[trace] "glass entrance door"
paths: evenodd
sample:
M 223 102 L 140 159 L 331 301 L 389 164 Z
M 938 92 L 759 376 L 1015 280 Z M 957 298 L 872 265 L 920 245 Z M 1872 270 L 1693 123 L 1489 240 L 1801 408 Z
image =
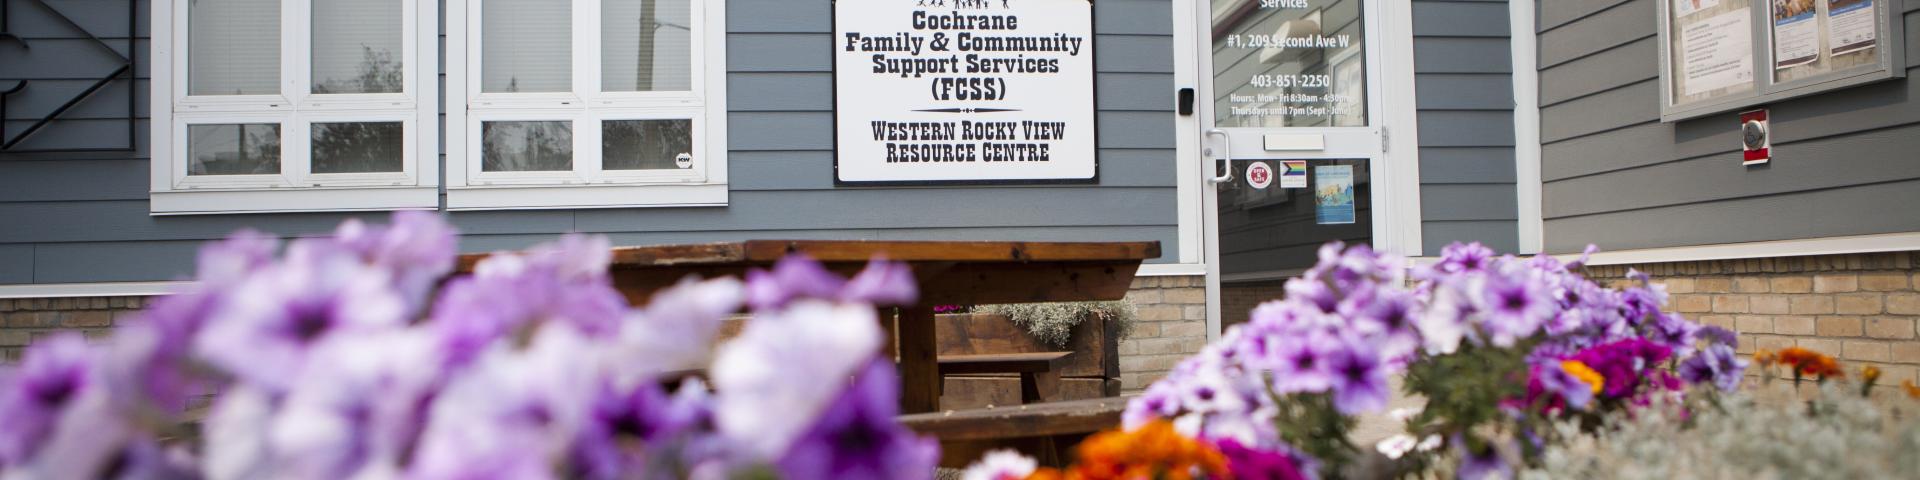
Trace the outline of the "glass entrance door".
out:
M 1198 56 L 1201 70 L 1212 75 L 1202 82 L 1201 103 L 1208 182 L 1213 190 L 1206 200 L 1209 288 L 1219 289 L 1221 326 L 1242 322 L 1257 302 L 1281 297 L 1281 283 L 1315 263 L 1315 250 L 1330 241 L 1370 245 L 1375 231 L 1374 187 L 1384 167 L 1384 136 L 1379 126 L 1378 53 L 1371 38 L 1377 29 L 1371 17 L 1377 0 L 1202 0 L 1202 31 L 1211 36 Z

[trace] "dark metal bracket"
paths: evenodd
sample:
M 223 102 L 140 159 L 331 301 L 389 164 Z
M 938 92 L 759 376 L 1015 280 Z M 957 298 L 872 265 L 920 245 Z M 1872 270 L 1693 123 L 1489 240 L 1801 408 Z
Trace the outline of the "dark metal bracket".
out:
M 126 43 L 125 53 L 118 52 L 104 39 L 76 23 L 69 17 L 41 0 L 22 0 L 34 3 L 74 31 L 84 34 L 105 52 L 122 60 L 117 68 L 36 121 L 17 135 L 9 135 L 5 126 L 7 98 L 26 89 L 31 80 L 19 79 L 13 87 L 0 93 L 0 153 L 33 153 L 87 151 L 133 151 L 137 146 L 138 121 L 137 114 L 137 81 L 134 70 L 139 58 L 136 37 L 139 19 L 137 0 L 128 0 Z M 127 97 L 126 113 L 127 131 L 126 145 L 122 147 L 68 149 L 16 149 L 18 145 L 114 81 L 126 79 Z M 0 0 L 0 39 L 9 39 L 25 48 L 31 48 L 27 40 L 11 33 L 11 0 Z

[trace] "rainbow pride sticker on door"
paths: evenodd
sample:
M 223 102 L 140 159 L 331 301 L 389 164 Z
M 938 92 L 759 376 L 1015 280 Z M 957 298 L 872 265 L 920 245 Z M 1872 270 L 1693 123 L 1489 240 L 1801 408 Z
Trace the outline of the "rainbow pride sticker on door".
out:
M 1282 160 L 1281 188 L 1306 188 L 1308 184 L 1307 160 Z

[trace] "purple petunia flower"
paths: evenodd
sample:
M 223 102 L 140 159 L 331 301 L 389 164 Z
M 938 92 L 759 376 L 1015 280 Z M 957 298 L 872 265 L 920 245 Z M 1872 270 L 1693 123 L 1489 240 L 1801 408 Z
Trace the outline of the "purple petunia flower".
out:
M 431 401 L 428 420 L 407 473 L 414 478 L 549 478 L 553 459 L 562 458 L 589 418 L 599 381 L 595 349 L 589 337 L 574 329 L 550 325 L 539 329 L 522 349 L 500 342 L 485 350 L 470 367 L 454 375 Z
M 0 427 L 0 467 L 23 464 L 47 442 L 63 414 L 94 386 L 97 374 L 95 353 L 78 333 L 63 333 L 40 340 L 28 348 L 22 362 L 16 371 L 0 375 Z
M 1332 388 L 1334 406 L 1344 414 L 1352 415 L 1379 410 L 1385 407 L 1391 394 L 1385 369 L 1376 352 L 1372 352 L 1362 345 L 1348 344 L 1329 355 L 1327 363 L 1333 379 Z
M 795 480 L 857 479 L 931 479 L 939 457 L 937 441 L 916 436 L 895 420 L 898 408 L 896 375 L 890 362 L 875 359 L 868 364 L 856 378 L 852 387 L 841 394 L 793 444 L 776 464 L 783 478 Z
M 594 336 L 616 334 L 627 309 L 626 300 L 609 282 L 607 272 L 610 248 L 606 238 L 570 235 L 555 243 L 536 246 L 521 254 L 498 253 L 478 263 L 473 276 L 449 281 L 435 305 L 431 323 L 446 344 L 444 350 L 451 362 L 457 365 L 471 361 L 481 348 L 497 339 L 521 337 L 544 324 L 557 324 Z
M 1526 402 L 1534 405 L 1542 395 L 1551 395 L 1554 402 L 1563 402 L 1574 409 L 1583 408 L 1593 399 L 1592 386 L 1575 377 L 1564 369 L 1558 362 L 1536 363 L 1530 367 Z M 1552 410 L 1557 406 L 1549 403 L 1546 410 Z
M 1484 317 L 1483 327 L 1488 335 L 1487 341 L 1495 346 L 1504 347 L 1512 346 L 1517 340 L 1534 334 L 1553 313 L 1553 306 L 1550 299 L 1539 285 L 1523 275 L 1518 278 L 1505 275 L 1492 275 L 1485 282 L 1481 300 Z
M 771 271 L 755 269 L 748 272 L 746 278 L 746 296 L 748 304 L 757 310 L 769 310 L 781 308 L 791 301 L 802 298 L 825 299 L 837 298 L 847 281 L 827 269 L 819 263 L 803 255 L 794 254 L 777 261 Z M 897 277 L 893 272 L 884 272 L 880 280 L 889 280 L 885 277 Z M 887 282 L 881 281 L 875 286 L 884 286 Z
M 1465 244 L 1457 243 L 1448 245 L 1442 249 L 1440 260 L 1433 268 L 1439 273 L 1456 273 L 1481 271 L 1488 268 L 1496 254 L 1493 250 L 1478 242 L 1473 242 Z
M 1277 392 L 1324 392 L 1336 383 L 1336 373 L 1332 358 L 1342 346 L 1338 339 L 1318 330 L 1304 335 L 1272 339 L 1273 346 L 1270 367 L 1274 373 L 1274 387 Z
M 840 301 L 869 303 L 882 306 L 899 306 L 912 305 L 918 298 L 919 294 L 913 273 L 909 265 L 903 262 L 890 262 L 880 257 L 875 257 L 865 269 L 845 284 L 839 295 Z
M 366 265 L 341 247 L 322 239 L 302 239 L 290 245 L 285 261 L 262 268 L 228 294 L 196 338 L 192 349 L 198 357 L 246 381 L 279 393 L 291 386 L 289 372 L 300 371 L 311 346 L 334 331 L 394 328 L 405 324 L 405 302 L 392 288 L 391 277 L 386 271 Z
M 575 440 L 571 455 L 575 477 L 593 479 L 647 478 L 672 478 L 685 475 L 676 470 L 687 466 L 680 457 L 699 446 L 693 435 L 710 432 L 711 423 L 706 386 L 697 379 L 689 379 L 681 387 L 680 393 L 670 397 L 655 382 L 643 382 L 624 390 L 609 384 L 602 387 L 579 438 Z
M 1730 345 L 1716 343 L 1703 348 L 1679 365 L 1679 377 L 1690 383 L 1710 383 L 1723 391 L 1731 392 L 1736 389 L 1748 365 L 1747 361 L 1738 357 Z
M 702 281 L 686 278 L 675 286 L 657 293 L 644 309 L 630 312 L 622 323 L 618 342 L 620 346 L 614 353 L 631 373 L 652 374 L 701 368 L 711 359 L 711 348 L 725 319 L 737 311 L 743 303 L 743 284 L 736 279 L 726 278 Z M 621 379 L 626 382 L 638 379 Z
M 440 279 L 452 270 L 456 259 L 457 233 L 440 215 L 422 211 L 401 211 L 394 214 L 390 225 L 368 225 L 356 219 L 350 219 L 342 223 L 334 233 L 335 241 L 371 264 L 392 272 L 394 284 L 408 304 L 410 312 L 416 312 L 427 304 L 427 296 Z
M 1482 451 L 1476 451 L 1465 441 L 1459 436 L 1455 436 L 1452 442 L 1461 459 L 1461 463 L 1456 474 L 1460 480 L 1490 480 L 1512 478 L 1511 468 L 1501 457 L 1498 451 L 1489 445 Z
M 738 337 L 721 346 L 709 371 L 716 388 L 715 415 L 720 433 L 750 459 L 769 461 L 779 457 L 812 422 L 815 414 L 825 410 L 844 389 L 840 382 L 822 380 L 847 378 L 879 354 L 883 339 L 874 307 L 861 304 L 834 304 L 816 300 L 800 300 L 782 310 L 758 311 Z
M 250 229 L 243 229 L 232 234 L 224 240 L 207 244 L 201 247 L 196 262 L 196 279 L 209 291 L 219 290 L 232 287 L 244 281 L 260 268 L 271 263 L 278 242 L 275 237 Z

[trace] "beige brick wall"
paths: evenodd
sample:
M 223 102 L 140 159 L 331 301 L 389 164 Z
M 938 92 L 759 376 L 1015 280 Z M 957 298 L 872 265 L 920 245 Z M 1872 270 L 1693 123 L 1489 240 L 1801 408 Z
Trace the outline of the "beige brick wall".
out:
M 25 349 L 31 342 L 60 331 L 79 331 L 91 338 L 103 338 L 109 335 L 110 328 L 147 305 L 151 297 L 89 297 L 83 298 L 29 299 L 0 299 L 0 363 L 12 364 L 19 361 Z
M 1131 336 L 1119 343 L 1122 388 L 1127 391 L 1138 391 L 1164 376 L 1181 359 L 1198 352 L 1207 342 L 1204 277 L 1200 276 L 1136 277 L 1126 298 L 1136 305 L 1139 316 Z
M 1794 257 L 1593 267 L 1588 275 L 1604 283 L 1622 283 L 1629 267 L 1648 273 L 1672 294 L 1668 308 L 1704 323 L 1735 330 L 1741 339 L 1739 353 L 1750 356 L 1756 349 L 1777 350 L 1792 346 L 1813 349 L 1843 360 L 1852 370 L 1870 364 L 1883 370 L 1882 385 L 1894 385 L 1920 376 L 1920 288 L 1920 252 L 1883 253 Z

